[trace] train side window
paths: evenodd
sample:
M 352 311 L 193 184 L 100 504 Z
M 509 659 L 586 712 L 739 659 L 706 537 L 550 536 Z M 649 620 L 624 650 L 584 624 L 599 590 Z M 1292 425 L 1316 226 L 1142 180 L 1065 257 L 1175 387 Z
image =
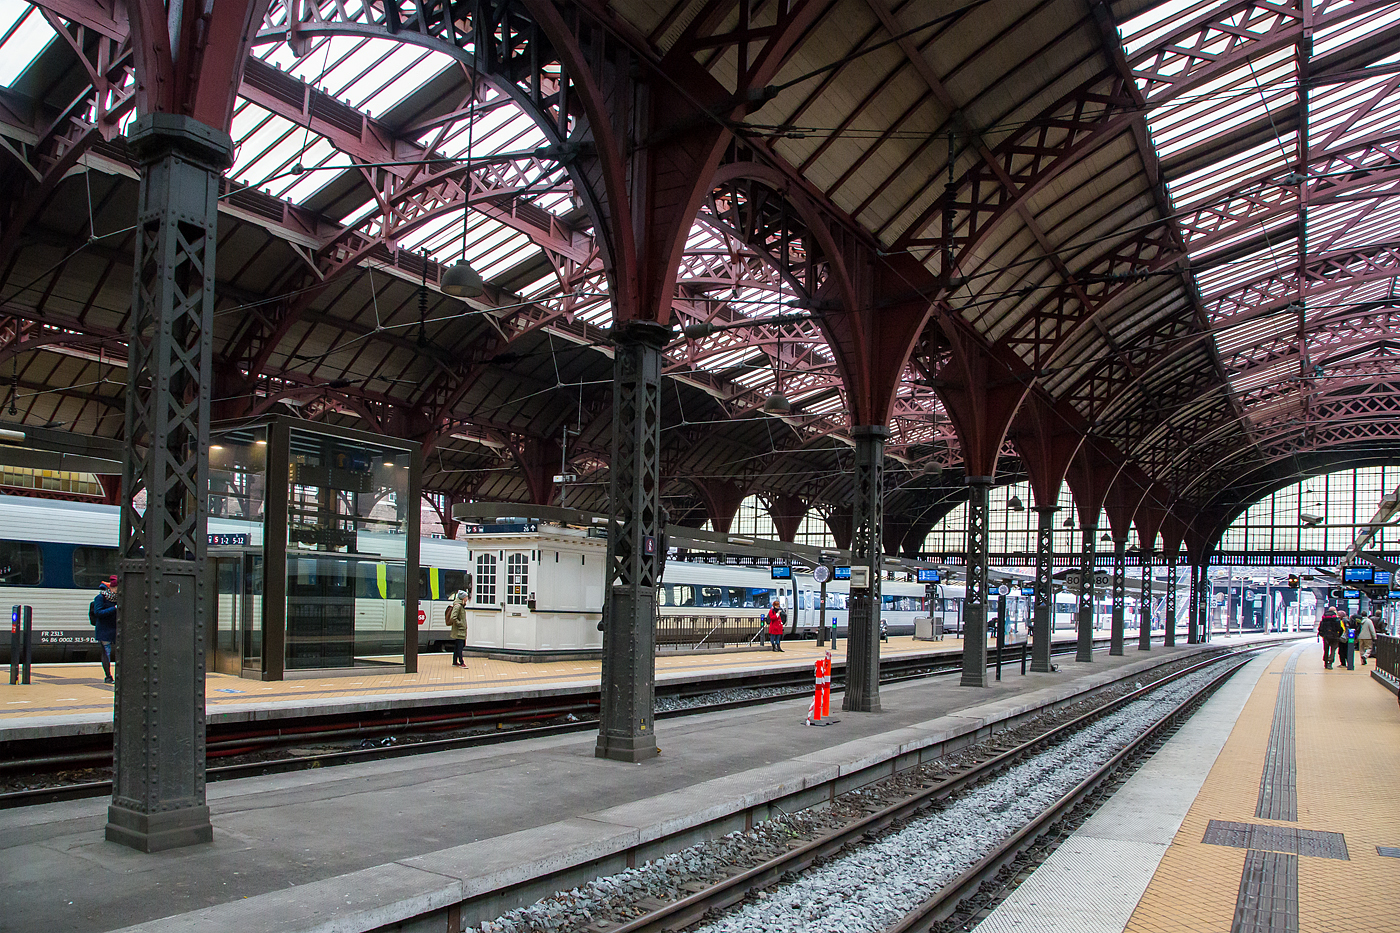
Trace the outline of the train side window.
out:
M 0 583 L 12 586 L 37 586 L 43 581 L 43 565 L 42 552 L 38 544 L 10 541 L 0 541 Z
M 475 602 L 479 604 L 489 604 L 494 605 L 496 601 L 496 590 L 497 560 L 495 556 L 487 554 L 477 556 L 476 571 Z
M 469 588 L 466 571 L 440 569 L 440 592 L 444 600 L 454 598 L 457 592 Z
M 356 564 L 354 587 L 356 599 L 380 599 L 376 564 L 366 561 L 361 561 Z
M 506 589 L 506 602 L 511 605 L 526 605 L 528 598 L 529 556 L 523 553 L 513 553 L 507 556 Z
M 674 598 L 674 605 L 683 608 L 693 608 L 695 605 L 694 587 L 687 585 L 676 585 L 673 592 Z
M 419 572 L 419 600 L 427 600 L 431 599 L 431 593 L 429 575 L 429 568 L 425 567 L 420 567 Z
M 401 564 L 388 564 L 386 575 L 386 599 L 406 600 L 406 586 L 407 574 L 406 567 Z
M 73 548 L 72 565 L 72 574 L 75 587 L 82 589 L 95 588 L 117 572 L 117 549 L 113 548 L 90 546 L 77 546 Z

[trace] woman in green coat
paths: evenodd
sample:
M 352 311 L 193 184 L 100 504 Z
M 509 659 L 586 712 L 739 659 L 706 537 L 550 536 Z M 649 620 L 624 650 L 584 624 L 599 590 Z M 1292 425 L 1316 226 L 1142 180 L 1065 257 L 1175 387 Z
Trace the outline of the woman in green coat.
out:
M 467 629 L 465 609 L 466 592 L 460 589 L 456 595 L 451 606 L 448 611 L 447 618 L 453 640 L 453 666 L 465 667 L 463 652 Z

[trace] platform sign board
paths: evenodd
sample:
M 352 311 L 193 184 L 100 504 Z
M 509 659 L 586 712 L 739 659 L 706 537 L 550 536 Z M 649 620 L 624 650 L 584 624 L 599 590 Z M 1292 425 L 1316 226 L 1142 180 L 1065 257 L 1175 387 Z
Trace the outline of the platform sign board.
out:
M 838 580 L 850 580 L 851 576 L 851 568 L 848 566 L 837 566 L 833 568 L 834 574 L 833 579 Z
M 940 575 L 938 569 L 926 568 L 916 568 L 916 582 L 923 583 L 941 583 Z
M 1035 587 L 1032 585 L 1025 585 L 1023 584 L 1020 589 L 1020 595 L 1024 597 L 1034 597 L 1035 593 Z
M 787 565 L 775 565 L 770 565 L 770 575 L 772 580 L 788 580 L 792 579 L 792 568 Z
M 1389 599 L 1395 600 L 1396 599 L 1400 599 L 1400 590 L 1393 589 L 1388 592 L 1387 597 Z
M 1351 566 L 1343 568 L 1343 583 L 1369 583 L 1373 582 L 1374 572 L 1374 568 L 1367 566 Z
M 207 545 L 211 547 L 232 546 L 245 547 L 249 546 L 249 535 L 245 533 L 207 533 Z
M 1348 599 L 1359 599 L 1361 595 L 1360 591 L 1355 589 L 1345 589 L 1343 592 L 1343 598 Z
M 1393 581 L 1393 572 L 1384 570 L 1374 570 L 1372 582 L 1372 585 L 1390 587 Z

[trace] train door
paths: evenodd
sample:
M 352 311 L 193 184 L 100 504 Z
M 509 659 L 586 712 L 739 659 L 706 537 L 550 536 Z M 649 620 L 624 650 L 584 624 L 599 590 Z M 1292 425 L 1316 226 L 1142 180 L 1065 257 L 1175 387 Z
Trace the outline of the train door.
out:
M 814 631 L 816 627 L 816 600 L 814 591 L 810 589 L 801 590 L 800 608 L 798 616 L 798 634 L 809 631 Z

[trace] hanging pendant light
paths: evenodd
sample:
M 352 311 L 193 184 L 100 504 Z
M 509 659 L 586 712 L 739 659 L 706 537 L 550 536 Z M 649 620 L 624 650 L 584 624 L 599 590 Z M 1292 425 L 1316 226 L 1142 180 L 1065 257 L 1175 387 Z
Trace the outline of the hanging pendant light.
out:
M 439 284 L 442 293 L 459 298 L 473 298 L 481 296 L 484 292 L 483 278 L 468 262 L 466 257 L 467 239 L 467 222 L 472 181 L 471 168 L 473 154 L 473 140 L 476 104 L 476 88 L 473 84 L 468 118 L 467 149 L 464 170 L 465 193 L 464 198 L 464 221 L 462 257 L 442 274 Z
M 440 288 L 444 293 L 454 297 L 465 298 L 480 297 L 484 292 L 484 284 L 482 278 L 465 259 L 461 259 L 445 271 L 440 281 Z
M 763 407 L 764 412 L 771 415 L 785 415 L 791 413 L 791 401 L 782 393 L 781 376 L 781 336 L 779 335 L 777 342 L 777 353 L 775 359 L 775 386 L 773 391 L 766 400 Z

